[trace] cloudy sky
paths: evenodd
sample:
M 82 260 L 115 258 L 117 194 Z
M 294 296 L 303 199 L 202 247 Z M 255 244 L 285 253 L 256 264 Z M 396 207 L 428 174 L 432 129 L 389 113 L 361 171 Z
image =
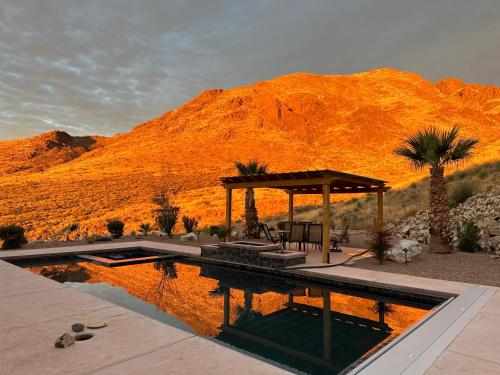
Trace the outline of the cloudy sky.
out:
M 251 0 L 160 0 L 156 1 L 106 0 L 0 0 L 0 139 L 24 137 L 55 129 L 64 130 L 74 135 L 89 134 L 109 135 L 130 130 L 135 125 L 155 117 L 181 104 L 204 89 L 242 85 L 297 71 L 325 74 L 347 74 L 388 66 L 416 72 L 434 81 L 446 76 L 456 76 L 468 82 L 500 85 L 500 0 Z

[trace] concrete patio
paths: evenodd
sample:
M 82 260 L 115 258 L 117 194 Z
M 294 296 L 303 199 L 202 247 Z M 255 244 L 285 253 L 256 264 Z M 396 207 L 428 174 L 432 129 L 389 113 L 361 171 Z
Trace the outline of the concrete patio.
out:
M 199 256 L 199 247 L 144 241 L 129 242 L 0 252 L 0 335 L 0 360 L 3 372 L 11 374 L 48 374 L 69 373 L 74 374 L 103 373 L 135 374 L 140 371 L 150 374 L 224 373 L 273 374 L 288 373 L 286 369 L 280 368 L 249 355 L 156 321 L 126 309 L 29 272 L 6 262 L 7 259 L 93 252 L 138 247 L 176 254 Z M 329 279 L 346 280 L 395 288 L 407 288 L 456 294 L 460 295 L 426 323 L 418 327 L 395 347 L 381 354 L 375 361 L 367 363 L 357 373 L 378 374 L 382 365 L 386 374 L 399 373 L 458 374 L 500 374 L 500 295 L 497 288 L 379 272 L 340 266 L 325 268 L 312 268 L 317 262 L 311 249 L 306 269 L 288 271 Z M 72 322 L 104 319 L 110 326 L 97 332 L 92 340 L 80 342 L 64 350 L 55 349 L 53 343 L 57 336 L 70 329 Z M 335 255 L 335 263 L 339 258 L 343 255 Z M 450 309 L 450 304 L 455 304 L 455 309 Z

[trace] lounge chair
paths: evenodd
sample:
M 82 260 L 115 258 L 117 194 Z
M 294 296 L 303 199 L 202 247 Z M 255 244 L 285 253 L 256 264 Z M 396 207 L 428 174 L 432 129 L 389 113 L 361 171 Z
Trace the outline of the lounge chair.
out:
M 264 233 L 266 238 L 267 242 L 270 242 L 274 244 L 279 243 L 281 244 L 283 242 L 281 237 L 270 231 L 268 225 L 264 223 L 261 223 L 260 226 Z

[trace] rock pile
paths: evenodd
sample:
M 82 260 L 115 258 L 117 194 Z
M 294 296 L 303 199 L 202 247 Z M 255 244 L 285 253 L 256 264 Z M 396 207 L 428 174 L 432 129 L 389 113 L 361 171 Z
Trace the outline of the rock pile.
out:
M 492 252 L 500 252 L 500 189 L 491 187 L 485 192 L 474 195 L 458 206 L 450 210 L 450 221 L 451 243 L 453 246 L 457 246 L 459 239 L 459 233 L 461 232 L 466 221 L 472 221 L 480 230 L 480 236 L 479 245 L 483 251 Z M 393 232 L 397 238 L 414 240 L 420 243 L 428 243 L 430 235 L 429 230 L 429 217 L 427 211 L 420 211 L 414 216 L 392 222 L 387 225 L 387 229 Z
M 463 230 L 463 226 L 466 221 L 472 221 L 479 229 L 480 238 L 478 243 L 483 251 L 492 252 L 500 251 L 500 189 L 491 187 L 486 192 L 478 194 L 466 200 L 466 201 L 450 211 L 450 227 L 452 240 L 451 241 L 455 247 L 459 241 L 459 233 Z
M 419 211 L 416 215 L 405 218 L 401 220 L 397 220 L 387 225 L 387 229 L 391 231 L 397 238 L 414 240 L 420 243 L 428 243 L 430 235 L 429 228 L 429 216 L 427 211 Z

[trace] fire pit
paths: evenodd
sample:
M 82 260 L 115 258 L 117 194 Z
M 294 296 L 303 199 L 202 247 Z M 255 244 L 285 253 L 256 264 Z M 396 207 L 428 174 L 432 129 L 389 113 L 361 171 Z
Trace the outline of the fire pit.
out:
M 282 250 L 281 244 L 270 244 L 253 241 L 234 241 L 230 242 L 222 242 L 216 245 L 205 245 L 201 247 L 201 256 L 209 258 L 240 263 L 256 265 L 274 268 L 282 268 L 298 264 L 305 263 L 306 254 L 302 252 L 286 251 Z

